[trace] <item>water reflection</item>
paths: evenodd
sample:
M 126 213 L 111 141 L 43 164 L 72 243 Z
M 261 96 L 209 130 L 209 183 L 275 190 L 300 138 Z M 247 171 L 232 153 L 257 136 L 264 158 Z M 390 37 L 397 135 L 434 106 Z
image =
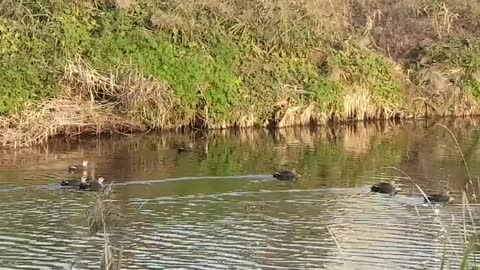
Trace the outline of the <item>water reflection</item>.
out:
M 91 138 L 80 141 L 55 141 L 45 146 L 2 153 L 0 177 L 0 215 L 0 227 L 5 228 L 0 235 L 0 262 L 7 268 L 66 268 L 73 262 L 79 269 L 96 269 L 99 265 L 99 251 L 103 240 L 88 235 L 85 218 L 85 210 L 91 198 L 90 194 L 60 190 L 57 183 L 67 177 L 67 166 L 88 159 L 97 173 L 117 182 L 115 197 L 128 219 L 126 225 L 118 228 L 116 241 L 124 245 L 125 269 L 163 268 L 169 269 L 438 269 L 444 252 L 453 269 L 458 267 L 464 236 L 462 207 L 458 204 L 440 208 L 438 214 L 423 205 L 421 195 L 406 178 L 397 172 L 381 168 L 394 165 L 407 172 L 426 192 L 440 192 L 448 185 L 460 202 L 460 192 L 468 178 L 457 148 L 448 131 L 430 122 L 358 124 L 330 127 L 282 129 L 278 131 L 256 130 L 221 131 L 181 135 L 169 133 L 126 137 Z M 478 119 L 455 119 L 440 122 L 450 127 L 458 139 L 473 175 L 480 175 Z M 368 193 L 371 183 L 393 179 L 401 182 L 404 192 L 392 198 Z M 271 172 L 277 169 L 296 167 L 303 175 L 298 183 L 281 183 L 270 179 Z M 195 151 L 178 154 L 175 147 L 188 141 L 195 142 Z M 467 221 L 466 231 L 472 231 L 471 221 Z

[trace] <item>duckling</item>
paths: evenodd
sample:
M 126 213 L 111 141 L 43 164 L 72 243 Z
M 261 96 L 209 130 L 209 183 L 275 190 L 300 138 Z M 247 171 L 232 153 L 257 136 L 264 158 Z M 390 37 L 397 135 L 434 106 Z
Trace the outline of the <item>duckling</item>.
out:
M 99 177 L 97 181 L 90 183 L 82 183 L 79 185 L 79 189 L 84 190 L 98 190 L 104 187 L 104 179 L 103 177 Z
M 429 200 L 432 203 L 447 203 L 449 204 L 454 202 L 454 198 L 450 196 L 450 192 L 448 191 L 444 193 L 446 194 L 435 194 L 427 195 L 427 198 L 424 198 L 424 202 L 427 203 L 428 203 Z M 428 197 L 428 202 L 427 200 Z
M 297 173 L 295 168 L 294 168 L 290 171 L 285 170 L 283 171 L 278 171 L 273 173 L 273 177 L 279 180 L 284 181 L 295 181 L 298 177 L 302 176 L 301 175 Z
M 87 181 L 87 176 L 84 174 L 81 178 L 81 180 L 65 180 L 60 183 L 61 186 L 66 187 L 77 187 L 83 184 L 88 184 Z
M 87 169 L 88 161 L 84 160 L 86 161 L 83 161 L 81 165 L 70 165 L 68 169 L 69 169 L 69 173 L 72 173 L 81 171 L 85 171 Z
M 178 153 L 185 152 L 189 152 L 193 151 L 193 142 L 192 144 L 191 142 L 186 145 L 186 146 L 178 148 Z
M 371 192 L 375 192 L 379 193 L 390 194 L 390 196 L 393 196 L 397 194 L 401 189 L 397 187 L 395 182 L 393 181 L 389 182 L 391 183 L 382 182 L 375 184 L 371 186 Z

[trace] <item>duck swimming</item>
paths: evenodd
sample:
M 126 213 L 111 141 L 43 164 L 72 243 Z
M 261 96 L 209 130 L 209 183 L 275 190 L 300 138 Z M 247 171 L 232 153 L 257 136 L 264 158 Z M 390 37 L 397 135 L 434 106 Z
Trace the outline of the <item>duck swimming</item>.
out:
M 381 193 L 386 194 L 390 194 L 390 196 L 393 196 L 398 193 L 401 189 L 397 187 L 395 182 L 393 181 L 389 182 L 391 183 L 383 182 L 382 182 L 372 185 L 371 188 L 371 192 Z
M 450 193 L 448 190 L 445 194 L 435 194 L 427 195 L 427 198 L 424 198 L 424 202 L 427 203 L 430 201 L 430 203 L 453 203 L 454 199 L 454 198 L 450 196 L 449 197 Z M 428 197 L 428 202 L 427 200 Z
M 98 190 L 104 187 L 104 179 L 103 177 L 99 177 L 97 181 L 90 183 L 82 183 L 79 185 L 79 189 L 84 190 Z
M 81 180 L 65 180 L 60 183 L 61 186 L 66 187 L 77 187 L 83 184 L 88 184 L 87 180 L 87 176 L 84 174 L 81 178 Z
M 84 160 L 86 161 L 83 161 L 81 165 L 70 165 L 68 169 L 69 169 L 69 173 L 72 173 L 81 171 L 85 171 L 87 169 L 88 161 Z
M 178 153 L 185 152 L 189 152 L 193 151 L 193 142 L 192 144 L 191 142 L 186 145 L 186 146 L 178 148 Z
M 278 171 L 273 173 L 273 177 L 279 180 L 284 181 L 295 181 L 298 177 L 302 176 L 301 175 L 297 173 L 295 169 L 290 170 L 292 171 L 283 170 L 285 171 Z

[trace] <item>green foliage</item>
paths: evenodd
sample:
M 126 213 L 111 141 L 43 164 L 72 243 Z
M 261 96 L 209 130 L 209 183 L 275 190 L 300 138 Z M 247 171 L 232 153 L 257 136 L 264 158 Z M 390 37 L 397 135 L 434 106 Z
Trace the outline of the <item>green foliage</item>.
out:
M 62 22 L 62 29 L 66 39 L 70 41 L 64 48 L 68 58 L 73 54 L 81 54 L 98 70 L 107 72 L 123 66 L 132 66 L 157 79 L 164 80 L 174 87 L 178 101 L 184 112 L 184 122 L 179 124 L 185 125 L 192 121 L 196 110 L 201 110 L 206 106 L 209 111 L 208 117 L 215 121 L 232 120 L 232 106 L 237 106 L 240 100 L 242 85 L 235 73 L 237 61 L 237 49 L 234 43 L 223 40 L 212 41 L 210 54 L 206 52 L 200 47 L 183 47 L 173 44 L 166 33 L 153 33 L 136 26 L 136 21 L 122 10 L 108 13 L 99 17 L 93 24 L 93 19 L 88 20 L 84 17 L 66 21 L 62 15 L 57 19 Z M 80 28 L 79 24 L 86 25 L 82 31 L 75 31 L 75 29 Z M 67 18 L 76 16 L 68 12 Z M 76 52 L 71 48 L 77 48 Z
M 439 43 L 434 45 L 428 49 L 428 54 L 431 58 L 434 63 L 448 64 L 454 67 L 459 67 L 464 68 L 469 71 L 476 71 L 480 69 L 480 38 L 475 38 L 470 40 L 455 40 L 444 43 Z
M 289 52 L 285 50 L 292 41 L 292 37 L 304 35 L 299 29 L 293 33 L 287 29 L 293 28 L 288 17 L 282 18 L 281 35 L 270 42 L 283 42 L 281 46 L 267 53 L 264 48 L 275 48 L 275 44 L 264 45 L 257 34 L 239 34 L 239 26 L 214 9 L 200 12 L 194 11 L 195 16 L 203 26 L 190 31 L 178 28 L 156 31 L 149 30 L 148 19 L 162 7 L 147 1 L 140 1 L 138 6 L 131 10 L 106 9 L 103 5 L 91 10 L 71 2 L 61 1 L 57 3 L 46 1 L 43 5 L 29 4 L 24 8 L 43 14 L 39 19 L 29 17 L 27 28 L 8 19 L 1 20 L 2 55 L 6 61 L 2 61 L 2 88 L 6 89 L 0 97 L 0 113 L 15 111 L 25 100 L 54 96 L 58 91 L 57 83 L 63 70 L 62 64 L 78 55 L 91 64 L 94 69 L 107 74 L 118 69 L 134 68 L 153 78 L 166 81 L 173 87 L 181 118 L 178 125 L 187 125 L 199 117 L 217 123 L 224 121 L 229 124 L 235 123 L 254 104 L 258 118 L 268 120 L 279 97 L 279 89 L 285 85 L 300 86 L 314 94 L 308 96 L 300 95 L 294 96 L 299 102 L 315 101 L 321 110 L 342 109 L 343 86 L 328 80 L 307 60 L 304 46 L 293 46 Z M 373 92 L 380 91 L 378 97 L 387 99 L 392 97 L 391 92 L 397 92 L 397 85 L 391 83 L 387 69 L 380 56 L 361 55 L 349 51 L 339 54 L 337 64 L 351 70 L 352 75 L 358 73 L 359 78 L 374 77 Z M 241 67 L 246 61 L 259 68 L 246 75 Z M 313 42 L 314 38 L 308 38 L 309 42 Z
M 476 99 L 480 99 L 480 81 L 471 79 L 464 82 L 464 85 L 468 92 L 469 91 Z
M 467 40 L 454 40 L 452 41 L 439 43 L 434 45 L 428 49 L 427 53 L 434 63 L 444 65 L 453 68 L 461 68 L 464 73 L 459 83 L 461 87 L 474 96 L 477 100 L 480 99 L 480 83 L 479 78 L 475 78 L 475 74 L 480 74 L 480 37 Z
M 0 88 L 0 113 L 4 114 L 18 110 L 25 101 L 53 97 L 59 93 L 59 81 L 64 70 L 63 64 L 79 56 L 102 74 L 114 73 L 118 70 L 135 69 L 142 71 L 145 76 L 165 81 L 173 88 L 179 126 L 186 125 L 200 119 L 215 123 L 235 124 L 248 112 L 254 112 L 257 122 L 266 122 L 271 117 L 277 103 L 288 98 L 295 104 L 316 103 L 321 112 L 342 111 L 345 90 L 356 84 L 369 91 L 376 105 L 398 109 L 403 105 L 403 86 L 394 65 L 383 55 L 348 44 L 339 49 L 335 44 L 341 37 L 319 32 L 308 26 L 318 19 L 304 9 L 287 2 L 282 3 L 265 18 L 257 18 L 261 12 L 251 7 L 247 10 L 235 10 L 245 6 L 239 2 L 229 2 L 227 8 L 218 2 L 202 2 L 185 5 L 170 1 L 139 0 L 131 9 L 117 9 L 101 1 L 88 4 L 72 1 L 41 0 L 32 2 L 28 1 L 17 5 L 17 12 L 7 12 L 0 20 Z M 446 61 L 474 72 L 480 69 L 480 47 L 475 39 L 468 42 L 467 49 L 463 49 L 462 41 L 455 43 L 459 49 L 449 50 L 439 46 L 431 49 L 433 61 Z M 480 97 L 480 85 L 470 74 L 463 79 L 464 86 Z M 327 62 L 322 64 L 312 63 L 307 56 L 320 50 L 326 54 Z M 332 80 L 328 75 L 333 71 L 341 71 L 343 78 Z M 306 90 L 310 95 L 297 94 L 287 89 L 293 88 Z M 157 23 L 151 22 L 156 15 Z M 260 8 L 262 3 L 254 2 Z
M 353 84 L 360 85 L 369 91 L 377 104 L 397 107 L 401 105 L 403 96 L 401 81 L 396 77 L 396 73 L 392 64 L 388 63 L 386 59 L 380 54 L 365 50 L 356 48 L 348 44 L 345 49 L 336 53 L 330 60 L 329 64 L 332 69 L 338 69 L 345 75 L 345 79 L 341 82 L 347 87 Z
M 326 111 L 340 111 L 342 108 L 343 104 L 342 104 L 344 92 L 342 85 L 322 78 L 318 78 L 318 79 L 314 81 L 311 85 L 309 89 L 313 94 L 313 100 L 317 103 L 321 110 Z
M 54 95 L 57 90 L 57 79 L 54 73 L 49 70 L 49 64 L 52 60 L 53 48 L 48 42 L 37 36 L 36 32 L 31 29 L 26 29 L 21 25 L 9 19 L 0 18 L 0 60 L 0 102 L 0 114 L 4 113 L 17 111 L 22 108 L 24 101 L 48 97 Z

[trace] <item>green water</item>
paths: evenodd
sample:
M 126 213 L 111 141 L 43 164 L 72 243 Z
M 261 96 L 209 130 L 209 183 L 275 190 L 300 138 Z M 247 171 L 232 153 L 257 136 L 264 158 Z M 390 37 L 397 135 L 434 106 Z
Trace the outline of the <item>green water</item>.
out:
M 231 131 L 188 134 L 150 134 L 142 136 L 56 141 L 45 146 L 15 151 L 4 151 L 0 171 L 0 265 L 8 269 L 68 269 L 73 263 L 73 269 L 99 269 L 102 241 L 101 236 L 89 236 L 85 210 L 92 203 L 93 193 L 60 189 L 58 182 L 69 177 L 67 167 L 87 159 L 97 175 L 115 182 L 114 199 L 125 216 L 124 224 L 116 228 L 112 237 L 115 244 L 124 246 L 123 269 L 438 269 L 444 253 L 451 269 L 458 269 L 465 234 L 461 202 L 461 190 L 468 178 L 458 150 L 448 131 L 432 122 L 409 123 L 358 124 L 349 126 L 287 129 L 277 131 L 257 130 Z M 477 119 L 459 119 L 440 122 L 451 128 L 458 139 L 473 176 L 480 175 L 479 131 Z M 456 198 L 456 204 L 437 207 L 437 213 L 423 204 L 422 197 L 409 180 L 398 172 L 381 168 L 395 166 L 405 171 L 427 192 L 440 192 L 447 186 Z M 398 181 L 404 191 L 394 197 L 368 193 L 371 184 L 392 179 Z M 295 168 L 303 175 L 297 183 L 276 182 L 270 175 L 274 170 Z M 195 143 L 194 152 L 177 154 L 176 146 L 191 141 Z M 472 231 L 472 222 L 468 219 L 465 226 L 467 233 Z M 479 213 L 473 204 L 472 209 L 475 223 Z

